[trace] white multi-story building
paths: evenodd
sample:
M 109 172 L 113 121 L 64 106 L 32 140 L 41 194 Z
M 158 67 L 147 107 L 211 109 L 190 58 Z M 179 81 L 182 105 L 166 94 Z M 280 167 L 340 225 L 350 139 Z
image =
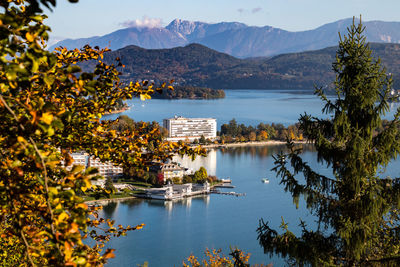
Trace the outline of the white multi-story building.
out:
M 81 165 L 85 167 L 86 169 L 87 165 L 87 162 L 88 154 L 84 152 L 75 152 L 71 154 L 71 158 L 72 157 L 74 161 L 73 164 L 76 165 Z M 71 169 L 71 166 L 69 166 L 69 169 Z
M 203 136 L 212 140 L 217 137 L 217 126 L 216 119 L 212 118 L 186 118 L 179 116 L 175 116 L 174 118 L 164 119 L 163 121 L 163 125 L 168 131 L 168 140 L 172 141 L 187 140 L 192 141 L 199 138 Z
M 114 178 L 122 175 L 123 173 L 123 169 L 121 166 L 117 166 L 115 165 L 111 162 L 102 162 L 98 159 L 93 157 L 89 157 L 88 162 L 88 167 L 94 167 L 98 169 L 100 175 L 104 177 L 109 177 Z
M 81 165 L 85 167 L 85 169 L 89 167 L 94 167 L 98 169 L 100 175 L 104 177 L 109 177 L 114 178 L 120 176 L 123 172 L 123 168 L 120 166 L 115 166 L 113 163 L 109 162 L 101 162 L 100 160 L 93 157 L 90 157 L 88 153 L 84 152 L 77 152 L 70 154 L 74 161 L 73 164 L 76 165 Z

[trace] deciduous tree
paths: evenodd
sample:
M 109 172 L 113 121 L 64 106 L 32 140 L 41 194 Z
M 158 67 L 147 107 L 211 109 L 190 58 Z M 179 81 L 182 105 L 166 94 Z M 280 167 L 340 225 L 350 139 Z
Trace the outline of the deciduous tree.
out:
M 194 177 L 193 181 L 199 183 L 205 181 L 208 177 L 207 171 L 204 167 L 200 167 L 199 170 L 198 170 L 194 173 Z
M 164 160 L 175 152 L 194 154 L 193 150 L 175 143 L 166 143 L 161 140 L 159 129 L 148 131 L 146 127 L 137 128 L 133 131 L 118 132 L 112 129 L 113 121 L 100 121 L 101 117 L 116 106 L 119 99 L 128 99 L 134 97 L 149 99 L 151 94 L 167 85 L 156 88 L 151 84 L 134 82 L 125 85 L 120 82 L 117 67 L 121 65 L 117 58 L 116 65 L 108 65 L 101 61 L 106 50 L 94 49 L 87 46 L 79 50 L 58 49 L 56 54 L 45 49 L 49 28 L 43 24 L 44 16 L 41 7 L 55 7 L 56 0 L 10 0 L 0 2 L 2 10 L 0 16 L 0 219 L 0 264 L 4 266 L 27 265 L 32 266 L 101 265 L 114 255 L 111 249 L 103 251 L 104 243 L 114 236 L 124 235 L 127 230 L 141 229 L 143 224 L 132 227 L 114 226 L 112 221 L 98 218 L 96 208 L 89 208 L 76 193 L 92 188 L 90 181 L 98 172 L 94 169 L 85 169 L 74 165 L 70 153 L 83 150 L 103 161 L 111 161 L 115 164 L 145 169 L 154 160 Z M 97 67 L 91 72 L 82 72 L 77 63 L 94 59 Z M 149 141 L 153 141 L 154 153 L 143 153 Z M 94 246 L 88 245 L 87 238 L 94 238 Z M 103 223 L 109 227 L 97 228 Z

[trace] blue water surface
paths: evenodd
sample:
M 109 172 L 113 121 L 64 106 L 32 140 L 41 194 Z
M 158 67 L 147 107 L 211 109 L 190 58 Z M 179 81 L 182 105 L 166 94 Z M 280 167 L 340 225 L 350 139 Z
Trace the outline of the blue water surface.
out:
M 295 206 L 289 193 L 284 192 L 284 188 L 271 170 L 274 165 L 272 156 L 286 149 L 284 145 L 233 148 L 213 150 L 212 160 L 204 161 L 207 169 L 220 178 L 230 177 L 236 188 L 230 189 L 247 195 L 243 197 L 220 195 L 211 195 L 185 199 L 180 201 L 128 200 L 106 205 L 102 212 L 105 217 L 115 219 L 117 224 L 128 225 L 147 224 L 142 230 L 131 232 L 125 237 L 113 239 L 108 245 L 116 250 L 116 258 L 111 260 L 107 266 L 136 266 L 148 261 L 150 266 L 182 266 L 182 261 L 192 253 L 201 258 L 205 248 L 222 249 L 225 254 L 229 253 L 229 247 L 237 247 L 251 254 L 250 263 L 272 263 L 276 266 L 284 266 L 284 261 L 276 255 L 271 258 L 263 253 L 263 250 L 258 243 L 256 230 L 261 218 L 269 222 L 271 227 L 277 230 L 283 217 L 295 233 L 299 233 L 299 218 L 305 220 L 311 228 L 316 227 L 315 219 L 305 208 L 304 201 L 300 200 L 299 209 Z M 226 99 L 210 100 L 152 100 L 148 101 L 132 100 L 127 102 L 132 108 L 123 113 L 137 120 L 162 122 L 162 119 L 177 115 L 189 117 L 211 117 L 216 118 L 219 126 L 235 117 L 238 123 L 253 125 L 260 123 L 281 123 L 288 125 L 297 122 L 299 115 L 305 112 L 320 117 L 329 115 L 321 114 L 322 103 L 310 90 L 302 93 L 288 90 L 226 90 Z M 329 168 L 318 163 L 312 146 L 306 144 L 303 158 L 314 168 L 323 174 L 330 175 Z M 398 160 L 387 168 L 382 175 L 399 176 L 400 164 Z M 393 104 L 387 118 L 391 117 L 399 104 Z M 271 183 L 265 184 L 260 181 L 265 177 L 269 178 Z M 115 114 L 104 117 L 111 119 L 117 118 L 120 114 Z

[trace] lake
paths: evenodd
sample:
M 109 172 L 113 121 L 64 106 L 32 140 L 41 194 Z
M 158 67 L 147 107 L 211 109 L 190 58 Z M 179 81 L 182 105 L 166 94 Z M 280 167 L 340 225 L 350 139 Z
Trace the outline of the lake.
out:
M 133 119 L 139 121 L 156 121 L 162 124 L 162 120 L 166 118 L 170 118 L 176 115 L 186 117 L 209 117 L 216 118 L 218 127 L 234 118 L 239 123 L 243 123 L 247 125 L 256 125 L 261 122 L 266 123 L 281 123 L 287 126 L 297 122 L 300 114 L 304 114 L 305 110 L 308 114 L 321 117 L 327 117 L 327 115 L 321 113 L 323 104 L 319 98 L 313 94 L 312 90 L 305 91 L 291 90 L 225 90 L 226 97 L 222 99 L 206 100 L 191 100 L 187 99 L 175 100 L 168 100 L 154 99 L 143 101 L 138 99 L 128 100 L 127 103 L 131 108 L 123 113 L 103 116 L 106 119 L 114 119 L 122 114 L 127 115 Z M 387 118 L 393 117 L 394 111 L 399 107 L 399 103 L 391 103 L 391 112 L 387 113 Z
M 317 97 L 313 95 L 313 91 L 275 90 L 225 90 L 226 97 L 222 99 L 206 100 L 191 100 L 187 99 L 175 100 L 167 100 L 155 99 L 144 101 L 137 99 L 126 101 L 131 108 L 122 114 L 127 115 L 135 120 L 150 121 L 156 121 L 161 123 L 164 118 L 170 118 L 176 115 L 186 117 L 209 117 L 216 118 L 219 127 L 233 118 L 239 123 L 243 123 L 247 125 L 255 125 L 261 122 L 266 123 L 281 123 L 288 125 L 297 122 L 298 116 L 306 111 L 311 114 L 317 115 L 321 115 L 322 103 Z M 105 118 L 116 119 L 120 114 L 106 115 Z
M 282 144 L 258 147 L 242 147 L 212 150 L 207 158 L 199 158 L 192 164 L 194 169 L 203 164 L 210 173 L 222 178 L 230 177 L 236 188 L 228 190 L 247 194 L 242 197 L 238 197 L 214 194 L 205 196 L 185 199 L 180 201 L 128 200 L 106 205 L 102 213 L 104 217 L 116 219 L 116 224 L 128 225 L 147 224 L 142 230 L 131 232 L 127 236 L 110 240 L 109 246 L 116 249 L 116 258 L 111 260 L 107 266 L 136 266 L 148 261 L 150 266 L 182 266 L 182 261 L 192 253 L 201 258 L 205 248 L 221 248 L 225 254 L 229 254 L 229 246 L 237 247 L 251 254 L 250 263 L 274 263 L 274 267 L 283 265 L 283 260 L 276 256 L 269 258 L 258 244 L 256 230 L 261 218 L 269 222 L 274 229 L 278 229 L 282 216 L 296 234 L 300 218 L 304 220 L 311 226 L 315 225 L 313 218 L 304 207 L 304 202 L 300 202 L 299 210 L 295 207 L 289 194 L 285 193 L 271 169 L 274 165 L 272 156 L 286 149 Z M 191 117 L 216 117 L 220 126 L 234 117 L 240 123 L 256 125 L 261 122 L 291 124 L 296 122 L 299 115 L 305 111 L 320 117 L 322 104 L 310 91 L 304 95 L 291 91 L 226 90 L 226 99 L 212 100 L 152 100 L 144 102 L 133 100 L 127 102 L 134 107 L 123 113 L 137 120 L 161 122 L 163 118 L 167 118 L 176 115 Z M 316 163 L 316 154 L 311 145 L 304 145 L 303 158 L 323 174 L 329 175 L 329 169 Z M 383 175 L 399 176 L 400 162 L 396 160 Z M 264 176 L 270 179 L 270 184 L 265 184 L 260 181 Z M 181 163 L 190 164 L 186 159 L 180 159 Z M 117 118 L 117 113 L 106 118 Z M 398 108 L 398 104 L 393 104 L 392 109 Z
M 129 200 L 117 203 L 111 203 L 104 207 L 103 216 L 115 219 L 117 224 L 130 225 L 145 223 L 145 227 L 139 231 L 129 233 L 127 237 L 114 239 L 109 243 L 110 247 L 115 248 L 117 258 L 112 260 L 108 266 L 134 266 L 145 261 L 149 261 L 149 266 L 182 266 L 182 260 L 191 254 L 202 257 L 206 247 L 210 248 L 222 249 L 227 255 L 230 246 L 237 246 L 252 255 L 250 259 L 252 263 L 283 263 L 278 257 L 271 259 L 263 253 L 262 248 L 258 245 L 256 229 L 262 217 L 277 229 L 281 221 L 281 216 L 296 229 L 300 218 L 312 223 L 311 217 L 307 213 L 302 205 L 298 211 L 293 204 L 289 194 L 285 193 L 275 176 L 270 170 L 273 166 L 273 160 L 271 156 L 285 149 L 285 146 L 279 146 L 245 147 L 211 150 L 210 155 L 214 162 L 199 159 L 207 169 L 214 170 L 217 176 L 223 178 L 230 177 L 236 188 L 228 190 L 247 194 L 242 197 L 212 194 L 205 196 L 190 198 L 178 201 L 138 200 Z M 312 146 L 306 146 L 307 151 L 304 155 L 308 161 L 315 162 L 315 155 L 312 151 Z M 262 177 L 270 177 L 270 184 L 265 184 L 260 181 Z

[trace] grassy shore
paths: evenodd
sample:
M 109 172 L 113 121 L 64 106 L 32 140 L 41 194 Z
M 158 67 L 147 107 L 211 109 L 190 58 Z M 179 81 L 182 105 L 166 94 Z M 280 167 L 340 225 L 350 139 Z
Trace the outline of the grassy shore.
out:
M 108 196 L 103 196 L 98 199 L 95 199 L 95 197 L 89 196 L 84 196 L 83 198 L 85 202 L 92 201 L 103 200 L 107 200 L 123 198 L 132 197 L 131 192 L 127 193 L 122 193 L 112 194 Z

